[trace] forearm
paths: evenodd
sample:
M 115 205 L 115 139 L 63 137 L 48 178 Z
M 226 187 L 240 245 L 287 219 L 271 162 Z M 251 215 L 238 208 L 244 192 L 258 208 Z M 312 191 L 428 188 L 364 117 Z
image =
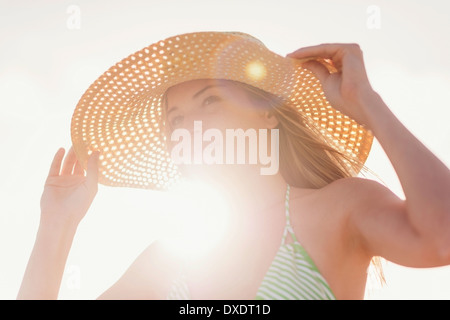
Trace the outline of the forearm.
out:
M 64 270 L 66 262 L 76 230 L 76 226 L 70 226 L 57 222 L 43 222 L 41 221 L 34 246 L 25 272 L 17 298 L 20 299 L 57 299 Z
M 449 200 L 450 184 L 450 176 L 449 169 L 415 137 L 406 128 L 394 115 L 378 95 L 373 92 L 364 96 L 364 107 L 368 126 L 383 148 L 392 164 L 397 174 L 405 195 L 405 202 L 409 219 L 412 225 L 423 235 L 446 245 L 450 243 L 450 204 Z

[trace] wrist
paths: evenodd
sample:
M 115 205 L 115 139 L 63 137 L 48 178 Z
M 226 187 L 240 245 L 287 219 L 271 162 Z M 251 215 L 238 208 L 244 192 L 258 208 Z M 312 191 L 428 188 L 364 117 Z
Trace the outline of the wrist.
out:
M 378 119 L 379 120 L 386 116 L 387 107 L 378 93 L 370 88 L 368 88 L 359 92 L 357 99 L 360 109 L 363 115 L 363 120 L 361 124 L 367 129 L 374 133 L 376 129 Z
M 75 234 L 79 223 L 74 220 L 69 219 L 65 217 L 56 217 L 53 215 L 46 215 L 45 213 L 41 213 L 41 217 L 39 225 L 39 230 L 45 232 L 49 231 L 56 234 Z

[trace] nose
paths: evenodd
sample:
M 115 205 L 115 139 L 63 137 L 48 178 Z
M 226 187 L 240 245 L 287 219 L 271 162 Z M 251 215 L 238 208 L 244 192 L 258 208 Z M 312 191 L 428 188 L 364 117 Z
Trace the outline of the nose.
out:
M 200 127 L 202 127 L 203 131 L 211 127 L 214 127 L 215 122 L 214 115 L 205 113 L 200 110 L 199 111 L 188 113 L 190 114 L 185 114 L 181 128 L 182 127 L 186 129 L 192 134 L 197 133 L 202 133 L 200 132 L 195 132 L 201 130 Z M 199 124 L 195 125 L 195 122 L 201 122 L 201 126 Z
M 175 128 L 171 128 L 173 129 L 167 131 L 168 136 L 167 137 L 169 149 L 172 149 L 174 143 L 171 140 L 171 136 L 175 130 L 179 129 L 183 129 L 188 131 L 192 137 L 196 134 L 202 134 L 201 130 L 201 126 L 197 124 L 195 127 L 195 121 L 201 121 L 202 125 L 204 120 L 200 111 L 190 111 L 184 113 L 182 122 L 178 124 Z

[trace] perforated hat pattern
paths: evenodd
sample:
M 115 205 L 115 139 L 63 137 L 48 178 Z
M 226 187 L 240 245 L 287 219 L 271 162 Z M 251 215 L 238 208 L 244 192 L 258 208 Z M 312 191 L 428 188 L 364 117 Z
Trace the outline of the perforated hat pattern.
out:
M 79 101 L 73 113 L 71 125 L 71 138 L 76 155 L 85 169 L 91 152 L 100 150 L 99 183 L 109 186 L 166 190 L 181 177 L 177 167 L 171 160 L 165 146 L 167 139 L 164 135 L 164 115 L 161 102 L 164 93 L 168 88 L 181 82 L 198 79 L 223 79 L 243 82 L 285 98 L 310 120 L 311 124 L 318 128 L 333 147 L 364 163 L 370 150 L 373 138 L 370 132 L 350 118 L 333 108 L 326 99 L 319 81 L 310 71 L 301 67 L 302 61 L 280 56 L 267 49 L 260 41 L 247 34 L 238 32 L 199 32 L 174 36 L 150 45 L 120 61 L 105 72 L 88 88 Z

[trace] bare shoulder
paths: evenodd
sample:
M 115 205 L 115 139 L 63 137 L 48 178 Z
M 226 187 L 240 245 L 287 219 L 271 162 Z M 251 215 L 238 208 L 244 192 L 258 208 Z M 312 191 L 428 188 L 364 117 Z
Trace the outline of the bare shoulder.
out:
M 316 265 L 319 271 L 325 278 L 336 296 L 341 298 L 352 297 L 363 297 L 368 265 L 372 257 L 365 249 L 364 243 L 361 239 L 361 234 L 355 223 L 354 217 L 358 216 L 359 222 L 371 224 L 371 220 L 367 215 L 368 211 L 362 210 L 363 206 L 370 207 L 370 203 L 374 204 L 377 194 L 390 194 L 384 186 L 375 181 L 362 178 L 344 178 L 333 182 L 319 189 L 309 189 L 293 188 L 291 208 L 292 206 L 292 225 L 297 238 Z
M 340 244 L 344 244 L 351 240 L 352 235 L 349 229 L 349 223 L 352 213 L 361 212 L 363 205 L 370 204 L 376 196 L 375 193 L 382 193 L 379 189 L 384 187 L 378 183 L 367 179 L 351 177 L 337 180 L 332 182 L 321 188 L 317 189 L 292 188 L 291 199 L 291 208 L 294 226 L 298 231 L 301 236 L 305 237 L 304 242 L 310 238 L 317 242 Z M 311 230 L 320 230 L 320 232 L 311 232 Z M 316 234 L 322 234 L 317 238 Z M 336 252 L 337 248 L 332 248 Z
M 393 192 L 379 182 L 365 178 L 355 177 L 350 177 L 337 180 L 319 189 L 308 189 L 306 192 L 301 189 L 293 189 L 293 200 L 294 214 L 302 216 L 296 220 L 309 224 L 313 227 L 327 228 L 327 235 L 335 240 L 339 240 L 343 243 L 348 242 L 354 243 L 355 236 L 359 236 L 359 226 L 363 223 L 367 223 L 372 215 L 380 217 L 380 213 L 388 214 L 394 212 L 401 212 L 403 203 Z
M 378 182 L 370 179 L 357 177 L 351 177 L 347 178 L 339 179 L 329 184 L 320 190 L 321 194 L 335 201 L 344 203 L 348 209 L 359 209 L 366 206 L 370 207 L 373 206 L 374 202 L 379 202 L 388 203 L 401 201 L 389 188 Z
M 306 201 L 314 203 L 315 207 L 322 208 L 327 210 L 333 208 L 332 212 L 342 212 L 351 210 L 364 203 L 367 203 L 377 198 L 389 196 L 392 192 L 381 184 L 375 181 L 363 178 L 355 177 L 350 177 L 336 180 L 319 189 L 310 189 L 292 188 L 291 197 L 294 202 Z
M 388 188 L 382 184 L 376 181 L 368 179 L 355 177 L 338 180 L 330 184 L 327 192 L 334 197 L 341 198 L 336 201 L 346 208 L 341 211 L 343 219 L 342 230 L 347 239 L 354 243 L 359 243 L 365 254 L 372 255 L 387 255 L 385 248 L 388 246 L 383 242 L 388 242 L 392 248 L 395 242 L 404 249 L 412 244 L 417 242 L 418 238 L 409 221 L 404 200 L 400 198 Z M 399 255 L 390 257 L 391 259 L 395 259 Z M 409 245 L 399 244 L 403 241 Z
M 347 177 L 349 178 L 344 178 L 336 180 L 332 182 L 323 188 L 323 190 L 332 190 L 335 192 L 353 192 L 358 191 L 362 192 L 371 191 L 375 191 L 376 189 L 385 188 L 382 184 L 376 181 L 370 179 L 358 177 Z
M 101 295 L 97 299 L 164 299 L 166 293 L 169 287 L 178 266 L 178 258 L 170 252 L 162 242 L 158 241 L 154 241 L 140 254 L 125 272 L 120 279 Z
M 336 180 L 320 190 L 320 198 L 329 200 L 336 208 L 340 208 L 339 212 L 341 212 L 346 221 L 348 228 L 358 224 L 361 219 L 365 220 L 375 215 L 381 218 L 381 214 L 390 215 L 394 214 L 399 215 L 404 215 L 404 200 L 401 199 L 386 186 L 374 180 L 356 177 L 347 178 Z

